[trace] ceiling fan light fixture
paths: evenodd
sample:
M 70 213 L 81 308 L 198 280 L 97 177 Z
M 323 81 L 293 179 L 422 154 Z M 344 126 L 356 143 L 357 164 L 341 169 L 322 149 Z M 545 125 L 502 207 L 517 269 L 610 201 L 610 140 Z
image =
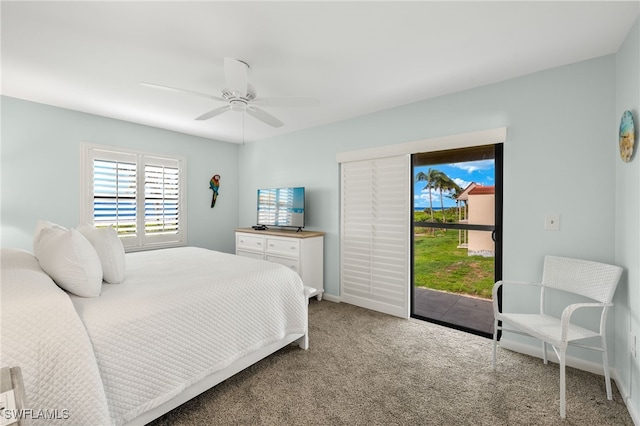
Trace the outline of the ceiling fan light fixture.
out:
M 230 101 L 230 109 L 233 111 L 245 111 L 247 107 L 247 105 L 246 101 L 239 99 L 235 99 Z

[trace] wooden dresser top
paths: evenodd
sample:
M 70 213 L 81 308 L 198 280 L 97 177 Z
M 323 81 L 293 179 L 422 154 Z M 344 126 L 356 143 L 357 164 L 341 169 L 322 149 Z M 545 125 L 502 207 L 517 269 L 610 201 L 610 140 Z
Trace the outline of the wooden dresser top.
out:
M 285 230 L 277 229 L 255 230 L 252 228 L 236 228 L 235 231 L 238 232 L 266 235 L 278 236 L 294 238 L 300 238 L 300 239 L 316 237 L 324 236 L 325 232 L 313 231 L 307 231 Z

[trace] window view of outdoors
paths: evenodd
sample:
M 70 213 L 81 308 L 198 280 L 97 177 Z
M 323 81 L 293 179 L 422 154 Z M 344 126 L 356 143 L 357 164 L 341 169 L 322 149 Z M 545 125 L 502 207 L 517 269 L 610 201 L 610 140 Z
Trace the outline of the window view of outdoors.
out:
M 491 300 L 491 291 L 495 279 L 494 270 L 495 245 L 490 230 L 463 229 L 465 225 L 495 225 L 495 168 L 493 159 L 420 166 L 415 166 L 413 175 L 414 197 L 414 286 L 483 298 Z M 455 229 L 447 228 L 444 224 L 452 224 Z

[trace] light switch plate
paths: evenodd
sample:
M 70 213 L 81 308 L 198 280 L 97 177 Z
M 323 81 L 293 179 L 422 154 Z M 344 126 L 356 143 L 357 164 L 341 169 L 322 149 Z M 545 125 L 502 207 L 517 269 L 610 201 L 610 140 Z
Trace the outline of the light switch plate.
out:
M 545 230 L 554 231 L 559 231 L 560 227 L 560 219 L 559 214 L 546 214 L 545 217 Z

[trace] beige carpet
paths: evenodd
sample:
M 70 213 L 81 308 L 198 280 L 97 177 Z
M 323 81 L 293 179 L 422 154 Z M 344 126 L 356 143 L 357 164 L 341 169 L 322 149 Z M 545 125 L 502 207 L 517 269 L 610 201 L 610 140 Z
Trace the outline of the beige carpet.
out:
M 541 360 L 501 349 L 498 354 L 498 369 L 491 369 L 491 340 L 427 323 L 403 320 L 345 304 L 311 300 L 309 313 L 310 349 L 305 351 L 293 346 L 283 349 L 155 421 L 153 425 L 475 425 L 634 425 L 614 384 L 614 400 L 607 401 L 603 377 L 570 368 L 567 369 L 567 418 L 561 421 L 558 410 L 558 365 L 544 365 Z

